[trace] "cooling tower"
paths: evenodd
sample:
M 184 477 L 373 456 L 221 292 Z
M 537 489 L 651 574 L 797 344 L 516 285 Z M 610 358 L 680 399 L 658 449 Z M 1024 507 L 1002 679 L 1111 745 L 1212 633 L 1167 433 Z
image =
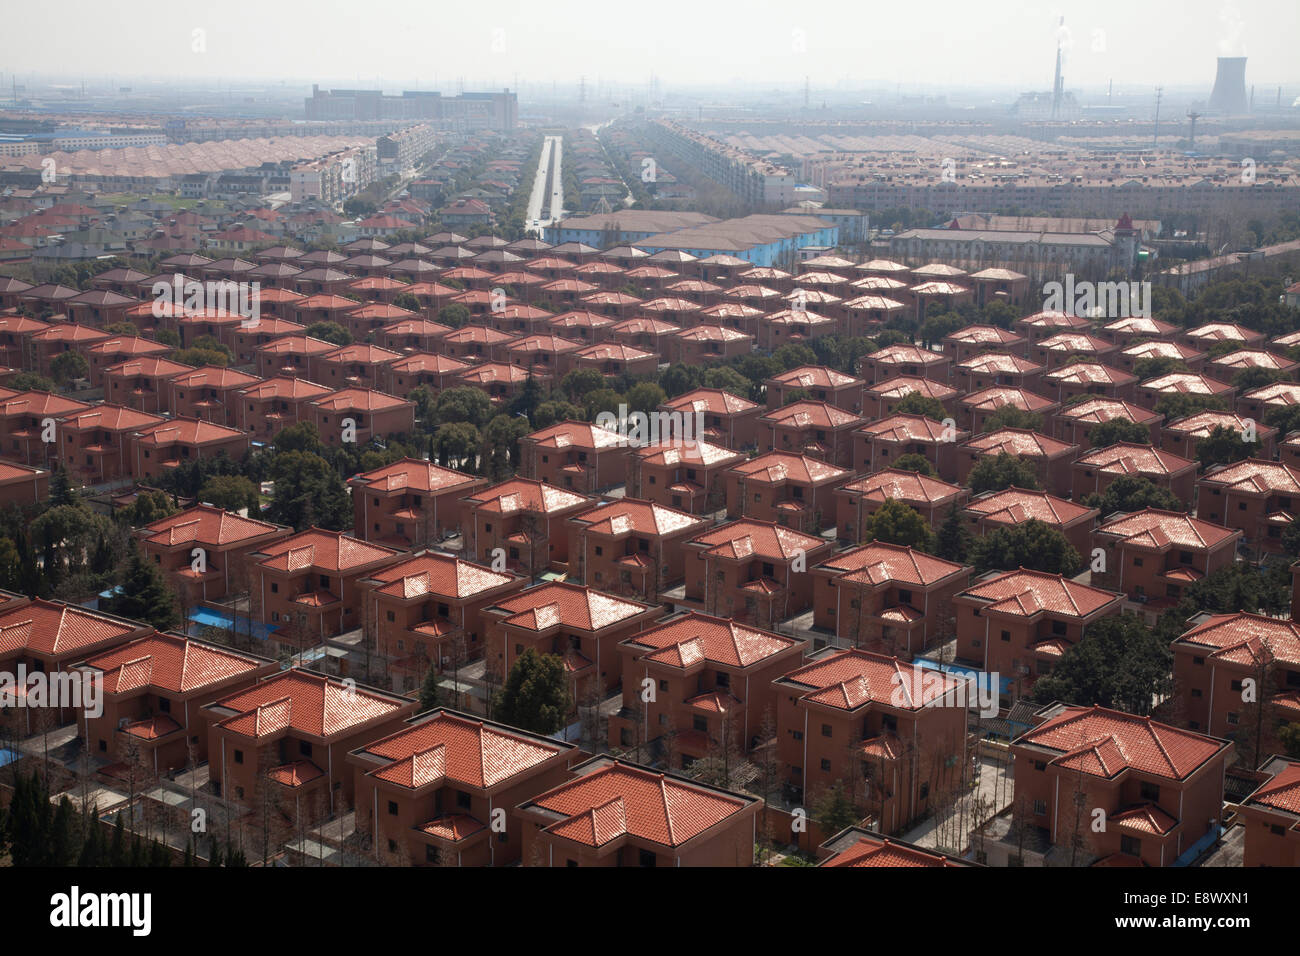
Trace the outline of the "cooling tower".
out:
M 1226 114 L 1243 114 L 1248 112 L 1248 103 L 1245 80 L 1246 57 L 1219 57 L 1216 78 L 1209 102 L 1209 108 Z

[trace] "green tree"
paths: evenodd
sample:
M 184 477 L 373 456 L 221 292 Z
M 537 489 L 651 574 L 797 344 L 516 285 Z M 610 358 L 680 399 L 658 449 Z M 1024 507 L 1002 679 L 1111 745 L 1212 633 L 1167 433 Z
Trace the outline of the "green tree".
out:
M 457 386 L 441 392 L 437 399 L 434 421 L 430 423 L 435 426 L 458 422 L 465 422 L 482 429 L 496 413 L 489 396 L 481 389 L 471 386 Z
M 449 467 L 459 467 L 472 470 L 479 449 L 482 442 L 478 429 L 468 422 L 449 422 L 438 427 L 433 439 L 434 451 L 438 461 Z
M 459 303 L 450 303 L 439 310 L 437 322 L 454 329 L 458 329 L 468 324 L 470 320 L 470 313 L 467 307 Z
M 926 477 L 937 477 L 937 473 L 930 461 L 922 454 L 913 452 L 901 456 L 893 463 L 892 467 L 897 470 L 918 472 Z
M 583 403 L 585 419 L 592 422 L 602 412 L 618 413 L 620 405 L 626 404 L 623 396 L 609 388 L 603 388 L 587 393 Z
M 935 554 L 943 559 L 956 562 L 965 563 L 970 549 L 973 543 L 973 537 L 955 502 L 950 508 L 936 535 Z
M 1140 359 L 1134 364 L 1133 373 L 1141 383 L 1153 378 L 1158 378 L 1174 372 L 1184 372 L 1189 370 L 1186 364 L 1181 360 L 1168 356 L 1156 356 Z
M 560 382 L 560 389 L 569 401 L 579 405 L 589 393 L 606 388 L 606 378 L 597 370 L 586 368 L 581 368 L 568 372 Z
M 1242 432 L 1237 429 L 1219 425 L 1213 428 L 1207 437 L 1197 442 L 1196 449 L 1196 457 L 1204 469 L 1216 464 L 1228 464 L 1248 458 L 1258 449 L 1258 442 L 1246 441 Z
M 887 499 L 881 507 L 867 517 L 864 522 L 863 541 L 874 540 L 911 547 L 925 551 L 932 550 L 934 543 L 934 532 L 917 510 L 895 499 Z
M 1172 653 L 1168 642 L 1154 632 L 1137 615 L 1125 613 L 1103 618 L 1088 625 L 1083 639 L 1066 650 L 1050 674 L 1039 677 L 1033 688 L 1034 700 L 1044 703 L 1057 700 L 1086 706 L 1094 704 L 1140 715 L 1149 714 L 1155 700 L 1172 692 Z
M 909 393 L 900 400 L 895 407 L 895 413 L 919 415 L 941 422 L 950 417 L 948 411 L 940 401 L 917 390 Z
M 995 457 L 984 456 L 974 467 L 968 478 L 968 484 L 975 495 L 990 491 L 1000 491 L 1013 486 L 1028 490 L 1037 490 L 1039 486 L 1036 469 L 1030 462 L 1002 451 Z
M 121 592 L 112 600 L 113 612 L 129 619 L 144 622 L 161 631 L 177 626 L 181 622 L 175 606 L 174 597 L 167 584 L 159 567 L 144 557 L 134 540 L 130 547 L 130 555 Z
M 1023 429 L 1037 431 L 1042 427 L 1042 416 L 1027 411 L 1010 404 L 1004 404 L 986 418 L 983 428 L 983 433 L 990 433 L 1005 428 Z
M 322 458 L 309 452 L 292 451 L 277 454 L 270 469 L 270 477 L 274 484 L 274 493 L 267 514 L 269 520 L 301 531 L 313 526 L 336 531 L 351 530 L 354 522 L 352 504 L 346 488 L 336 471 Z
M 353 340 L 349 331 L 341 325 L 332 321 L 320 321 L 308 326 L 305 331 L 305 335 L 343 347 L 351 344 Z
M 844 784 L 837 780 L 822 790 L 813 802 L 812 811 L 813 818 L 827 834 L 835 834 L 848 827 L 854 826 L 861 822 L 862 817 L 853 803 Z
M 126 527 L 135 528 L 145 526 L 175 513 L 178 509 L 167 494 L 161 491 L 143 491 L 138 493 L 134 502 L 117 515 Z
M 631 387 L 625 394 L 625 401 L 630 411 L 637 411 L 647 413 L 654 412 L 659 406 L 667 401 L 667 396 L 664 390 L 658 385 L 652 382 L 639 382 Z
M 773 358 L 782 366 L 782 370 L 787 371 L 801 367 L 815 365 L 818 358 L 811 348 L 805 345 L 788 344 L 776 349 L 773 354 Z
M 529 647 L 516 659 L 494 704 L 495 718 L 509 725 L 541 734 L 551 734 L 563 727 L 570 708 L 567 680 L 562 658 L 552 654 L 539 654 Z
M 1081 500 L 1085 506 L 1098 508 L 1103 518 L 1118 512 L 1129 513 L 1147 508 L 1176 511 L 1185 511 L 1184 505 L 1173 493 L 1156 485 L 1148 479 L 1139 475 L 1122 475 L 1113 480 L 1104 493 L 1087 495 Z
M 260 513 L 260 499 L 258 486 L 248 478 L 238 475 L 215 475 L 207 480 L 199 491 L 199 500 L 230 512 L 237 512 L 244 508 L 248 509 L 247 514 L 251 517 L 257 517 Z
M 998 528 L 973 541 L 968 552 L 970 561 L 978 574 L 992 569 L 1011 570 L 1022 567 L 1049 573 L 1073 576 L 1082 568 L 1082 558 L 1062 532 L 1039 520 L 1030 520 Z
M 229 363 L 229 356 L 226 352 L 196 347 L 175 350 L 170 357 L 175 362 L 195 367 L 209 366 L 226 367 Z
M 533 416 L 532 424 L 537 429 L 544 429 L 563 421 L 582 421 L 584 416 L 584 410 L 580 407 L 565 401 L 552 400 L 540 403 Z
M 1123 418 L 1117 417 L 1095 425 L 1089 431 L 1089 443 L 1096 448 L 1105 448 L 1121 442 L 1136 444 L 1151 444 L 1151 436 L 1149 428 L 1145 425 Z
M 435 666 L 430 666 L 426 673 L 420 689 L 417 713 L 422 713 L 440 706 L 442 699 L 442 690 L 440 684 L 441 677 Z
M 306 452 L 317 455 L 321 454 L 324 450 L 324 443 L 321 441 L 319 431 L 314 423 L 308 421 L 304 421 L 288 427 L 279 432 L 275 438 L 275 447 L 278 452 Z
M 86 358 L 77 351 L 61 352 L 50 361 L 50 371 L 52 379 L 59 385 L 66 385 L 75 379 L 85 379 L 90 369 Z
M 1204 410 L 1226 410 L 1226 402 L 1217 396 L 1205 394 L 1176 392 L 1163 395 L 1156 403 L 1153 410 L 1170 421 L 1186 417 Z

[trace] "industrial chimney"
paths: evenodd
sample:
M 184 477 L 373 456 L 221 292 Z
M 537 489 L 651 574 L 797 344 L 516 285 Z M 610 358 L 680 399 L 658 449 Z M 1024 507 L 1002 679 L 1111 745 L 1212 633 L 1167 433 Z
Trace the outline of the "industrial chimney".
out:
M 1227 114 L 1243 114 L 1248 112 L 1248 104 L 1245 81 L 1246 57 L 1219 57 L 1216 78 L 1208 105 L 1210 109 Z

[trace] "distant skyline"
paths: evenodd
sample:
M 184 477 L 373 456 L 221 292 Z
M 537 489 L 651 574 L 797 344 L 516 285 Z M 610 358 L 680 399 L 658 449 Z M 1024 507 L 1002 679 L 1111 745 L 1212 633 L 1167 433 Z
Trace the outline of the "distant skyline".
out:
M 513 87 L 520 81 L 572 86 L 583 75 L 591 91 L 599 84 L 645 88 L 653 74 L 664 89 L 742 84 L 754 89 L 808 83 L 820 88 L 1051 88 L 1059 17 L 1065 15 L 1065 82 L 1069 89 L 1156 85 L 1210 89 L 1217 55 L 1247 55 L 1247 80 L 1261 95 L 1300 82 L 1295 47 L 1300 35 L 1300 4 L 1293 0 L 1137 4 L 1127 0 L 1063 2 L 936 0 L 912 4 L 830 0 L 811 6 L 753 0 L 745 4 L 636 0 L 601 4 L 510 0 L 468 5 L 395 0 L 371 7 L 335 1 L 184 3 L 140 0 L 120 8 L 89 0 L 60 0 L 54 24 L 47 5 L 7 4 L 0 50 L 5 86 L 14 72 L 92 79 L 135 76 L 212 81 L 266 80 L 373 87 L 453 89 L 463 77 L 467 89 Z

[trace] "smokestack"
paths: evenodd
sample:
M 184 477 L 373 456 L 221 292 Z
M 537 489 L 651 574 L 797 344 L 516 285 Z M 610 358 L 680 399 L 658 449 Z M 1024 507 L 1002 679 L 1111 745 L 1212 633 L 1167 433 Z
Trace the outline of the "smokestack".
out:
M 1227 114 L 1245 114 L 1248 110 L 1248 103 L 1245 80 L 1246 57 L 1219 57 L 1216 78 L 1209 102 L 1209 108 Z

